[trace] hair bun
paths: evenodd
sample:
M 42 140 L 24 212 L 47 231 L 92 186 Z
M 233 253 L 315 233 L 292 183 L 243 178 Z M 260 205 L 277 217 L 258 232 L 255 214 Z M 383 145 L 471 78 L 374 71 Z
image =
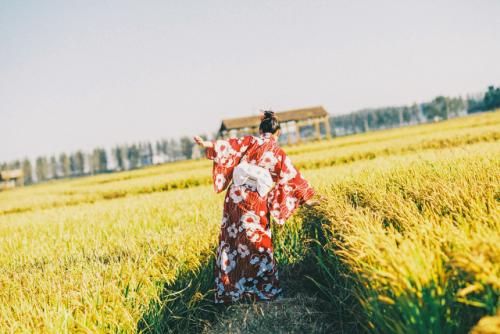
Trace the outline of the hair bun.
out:
M 273 111 L 267 110 L 263 112 L 265 113 L 264 114 L 262 118 L 263 119 L 274 119 L 275 117 L 275 113 Z
M 261 122 L 259 126 L 259 129 L 261 133 L 276 133 L 276 131 L 280 129 L 280 125 L 278 119 L 273 111 L 268 110 L 264 110 L 262 115 L 261 118 Z

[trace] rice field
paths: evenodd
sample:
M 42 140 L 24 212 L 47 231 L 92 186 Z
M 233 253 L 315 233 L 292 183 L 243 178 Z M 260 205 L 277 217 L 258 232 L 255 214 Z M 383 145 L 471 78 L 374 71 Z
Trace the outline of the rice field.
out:
M 500 190 L 500 111 L 443 122 L 363 134 L 284 148 L 292 160 L 325 198 L 320 205 L 300 212 L 275 234 L 276 256 L 283 270 L 302 267 L 313 268 L 307 274 L 308 290 L 323 300 L 337 333 L 500 333 Z M 174 163 L 133 171 L 53 182 L 0 192 L 0 302 L 0 332 L 82 333 L 198 332 L 216 322 L 220 311 L 211 304 L 211 263 L 221 217 L 223 196 L 214 194 L 210 185 L 211 161 L 200 160 Z

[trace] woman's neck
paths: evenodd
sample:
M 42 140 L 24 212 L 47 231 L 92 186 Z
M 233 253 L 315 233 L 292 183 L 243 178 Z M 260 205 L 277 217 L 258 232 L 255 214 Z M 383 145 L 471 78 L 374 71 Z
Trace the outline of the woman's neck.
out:
M 261 133 L 260 135 L 265 138 L 272 138 L 276 140 L 277 140 L 277 135 L 275 134 L 273 134 L 269 132 L 265 133 Z

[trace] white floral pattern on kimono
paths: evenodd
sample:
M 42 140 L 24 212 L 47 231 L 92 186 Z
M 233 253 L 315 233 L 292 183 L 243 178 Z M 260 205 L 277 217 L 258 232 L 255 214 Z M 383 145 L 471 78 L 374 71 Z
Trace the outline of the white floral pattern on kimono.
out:
M 255 300 L 272 300 L 279 296 L 281 290 L 273 250 L 270 221 L 272 217 L 276 223 L 283 224 L 297 208 L 313 195 L 314 191 L 271 136 L 267 133 L 266 136 L 255 137 L 249 136 L 237 139 L 221 140 L 214 142 L 214 147 L 206 149 L 206 156 L 214 161 L 213 170 L 214 190 L 218 193 L 228 189 L 224 203 L 224 209 L 215 268 L 215 302 L 220 303 L 230 303 L 244 297 L 249 297 Z M 232 172 L 242 159 L 249 163 L 268 169 L 276 185 L 264 198 L 252 187 L 232 185 Z

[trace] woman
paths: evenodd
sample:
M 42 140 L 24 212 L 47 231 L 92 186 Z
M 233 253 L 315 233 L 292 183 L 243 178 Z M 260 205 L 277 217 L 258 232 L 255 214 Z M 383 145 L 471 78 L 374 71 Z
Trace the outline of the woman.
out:
M 277 224 L 283 225 L 300 204 L 314 204 L 311 200 L 314 191 L 291 162 L 277 142 L 280 132 L 280 124 L 272 111 L 266 111 L 260 122 L 260 137 L 248 136 L 212 142 L 204 141 L 199 137 L 194 138 L 197 144 L 206 149 L 206 157 L 214 161 L 213 170 L 214 187 L 217 194 L 229 187 L 225 197 L 224 208 L 215 269 L 215 303 L 228 303 L 236 301 L 243 297 L 249 297 L 254 300 L 274 300 L 281 291 L 273 253 L 270 222 L 271 216 Z

